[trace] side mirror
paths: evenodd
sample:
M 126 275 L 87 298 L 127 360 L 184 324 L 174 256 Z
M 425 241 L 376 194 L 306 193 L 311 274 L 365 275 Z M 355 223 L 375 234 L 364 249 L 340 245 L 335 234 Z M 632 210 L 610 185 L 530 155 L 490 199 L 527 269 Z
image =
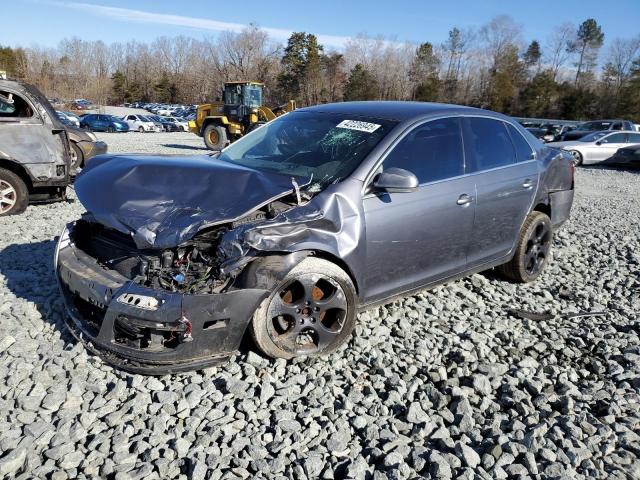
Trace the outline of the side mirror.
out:
M 602 141 L 597 141 L 596 140 L 595 145 L 602 145 Z
M 383 190 L 392 193 L 412 192 L 418 187 L 419 183 L 417 177 L 412 173 L 404 169 L 392 167 L 379 174 L 372 184 L 375 190 Z

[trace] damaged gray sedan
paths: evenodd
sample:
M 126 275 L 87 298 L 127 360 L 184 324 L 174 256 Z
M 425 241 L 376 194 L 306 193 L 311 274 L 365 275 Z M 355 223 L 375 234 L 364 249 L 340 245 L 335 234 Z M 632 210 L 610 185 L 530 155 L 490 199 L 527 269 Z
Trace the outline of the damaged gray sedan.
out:
M 487 111 L 450 105 L 398 102 L 354 102 L 300 109 L 266 124 L 214 156 L 100 156 L 89 163 L 76 180 L 76 193 L 88 212 L 62 232 L 57 249 L 55 263 L 73 334 L 92 350 L 119 367 L 133 371 L 159 373 L 201 368 L 221 361 L 235 353 L 248 330 L 260 350 L 270 357 L 313 356 L 333 352 L 350 338 L 359 309 L 495 266 L 511 281 L 530 282 L 537 278 L 549 260 L 553 231 L 568 219 L 573 199 L 574 167 L 568 154 L 544 146 L 510 118 Z

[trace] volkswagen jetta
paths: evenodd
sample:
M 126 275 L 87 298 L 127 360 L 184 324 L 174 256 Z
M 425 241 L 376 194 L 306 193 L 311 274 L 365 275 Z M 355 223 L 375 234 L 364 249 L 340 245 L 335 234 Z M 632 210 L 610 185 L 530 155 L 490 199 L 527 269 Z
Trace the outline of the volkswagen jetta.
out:
M 91 161 L 76 180 L 76 193 L 88 212 L 66 229 L 58 241 L 55 264 L 69 315 L 68 325 L 75 336 L 108 361 L 128 370 L 158 373 L 198 368 L 224 360 L 236 351 L 247 329 L 262 352 L 273 357 L 313 356 L 333 352 L 350 337 L 359 309 L 495 266 L 510 280 L 522 283 L 536 280 L 549 260 L 553 231 L 567 220 L 573 200 L 573 165 L 570 154 L 543 145 L 512 119 L 493 112 L 451 105 L 402 102 L 353 102 L 305 108 L 283 116 L 259 128 L 215 155 L 192 156 L 104 155 Z

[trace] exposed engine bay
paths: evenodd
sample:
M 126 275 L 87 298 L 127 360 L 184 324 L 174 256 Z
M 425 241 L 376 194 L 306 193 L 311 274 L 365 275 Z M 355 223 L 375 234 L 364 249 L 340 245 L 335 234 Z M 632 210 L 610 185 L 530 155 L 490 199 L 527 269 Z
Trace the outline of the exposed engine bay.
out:
M 284 199 L 280 199 L 252 212 L 237 221 L 216 226 L 207 229 L 175 248 L 157 249 L 139 249 L 131 237 L 85 218 L 77 222 L 73 234 L 73 242 L 82 250 L 94 258 L 105 268 L 115 270 L 140 286 L 187 294 L 206 294 L 222 292 L 234 279 L 220 268 L 225 259 L 224 254 L 219 248 L 220 242 L 225 233 L 238 227 L 258 224 L 263 221 L 271 219 L 295 205 L 295 198 L 290 204 Z

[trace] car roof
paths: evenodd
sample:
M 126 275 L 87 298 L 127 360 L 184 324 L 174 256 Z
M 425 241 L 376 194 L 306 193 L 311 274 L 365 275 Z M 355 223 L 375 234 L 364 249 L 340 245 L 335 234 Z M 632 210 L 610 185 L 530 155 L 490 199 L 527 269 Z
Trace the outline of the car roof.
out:
M 436 116 L 444 114 L 471 114 L 476 115 L 481 114 L 504 120 L 510 118 L 501 114 L 487 110 L 450 104 L 422 102 L 392 101 L 357 101 L 326 104 L 299 109 L 296 111 L 343 114 L 399 121 L 405 121 L 430 116 Z

